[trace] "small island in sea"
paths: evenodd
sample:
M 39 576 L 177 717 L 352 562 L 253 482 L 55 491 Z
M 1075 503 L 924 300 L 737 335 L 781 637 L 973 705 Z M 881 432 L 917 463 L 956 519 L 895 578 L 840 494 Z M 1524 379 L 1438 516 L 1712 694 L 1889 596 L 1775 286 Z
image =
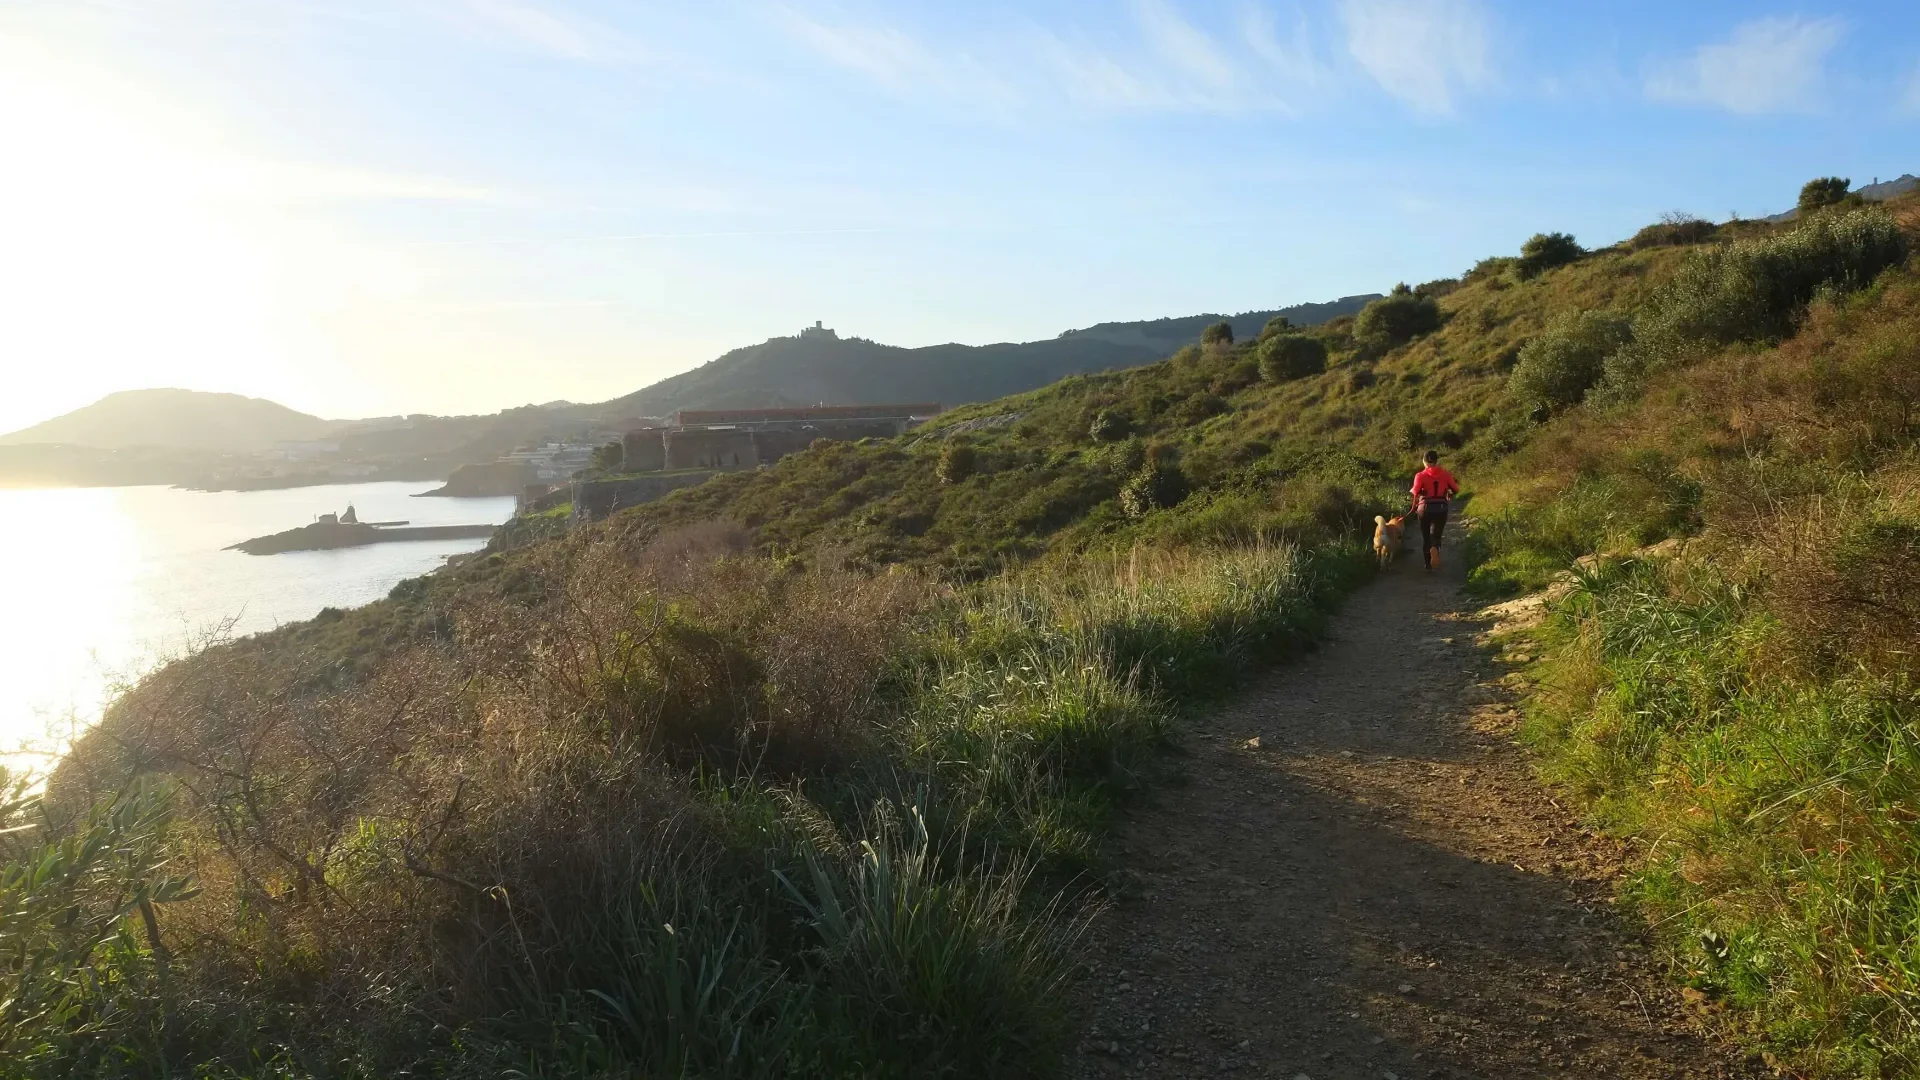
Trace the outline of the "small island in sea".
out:
M 252 538 L 229 546 L 228 550 L 238 550 L 253 555 L 268 555 L 293 551 L 334 549 L 389 542 L 490 537 L 497 526 L 486 524 L 424 526 L 410 526 L 409 521 L 361 522 L 351 505 L 342 514 L 326 513 L 310 524 L 270 535 Z

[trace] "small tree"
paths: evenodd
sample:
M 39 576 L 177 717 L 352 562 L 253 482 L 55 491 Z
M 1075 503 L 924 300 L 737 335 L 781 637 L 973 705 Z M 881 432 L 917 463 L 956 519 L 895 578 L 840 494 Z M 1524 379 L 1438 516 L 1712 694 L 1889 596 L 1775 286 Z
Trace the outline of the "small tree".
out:
M 1606 311 L 1568 312 L 1552 321 L 1543 333 L 1523 346 L 1510 379 L 1511 393 L 1529 410 L 1545 409 L 1549 412 L 1579 403 L 1602 376 L 1606 359 L 1632 339 L 1631 324 L 1627 319 Z
M 1203 346 L 1210 348 L 1222 348 L 1234 344 L 1234 336 L 1231 324 L 1226 321 L 1220 321 L 1209 326 L 1203 331 L 1200 339 Z
M 1260 347 L 1259 356 L 1260 371 L 1263 378 L 1270 382 L 1282 382 L 1321 373 L 1326 369 L 1327 350 L 1323 342 L 1317 338 L 1289 333 L 1267 339 Z
M 624 449 L 622 442 L 614 442 L 595 447 L 592 457 L 593 467 L 604 472 L 614 472 L 622 465 Z
M 1089 435 L 1095 442 L 1115 442 L 1126 438 L 1132 431 L 1132 423 L 1124 413 L 1109 409 L 1102 409 L 1095 414 L 1089 428 Z
M 1391 348 L 1438 329 L 1440 324 L 1440 313 L 1436 302 L 1430 298 L 1416 296 L 1403 284 L 1395 287 L 1393 294 L 1372 302 L 1363 309 L 1354 324 L 1354 338 L 1362 344 L 1380 348 Z
M 1172 507 L 1182 501 L 1189 492 L 1189 484 L 1180 467 L 1170 454 L 1154 452 L 1161 448 L 1149 450 L 1147 461 L 1122 487 L 1119 493 L 1119 500 L 1122 510 L 1128 517 L 1141 518 L 1157 509 Z
M 1851 185 L 1849 178 L 1825 177 L 1808 181 L 1800 191 L 1797 208 L 1803 214 L 1841 203 L 1847 199 Z
M 974 475 L 977 469 L 977 453 L 972 446 L 961 443 L 949 443 L 943 448 L 936 470 L 936 479 L 943 485 L 957 484 Z
M 1516 266 L 1517 273 L 1523 279 L 1529 279 L 1556 267 L 1572 263 L 1584 255 L 1585 251 L 1569 233 L 1537 233 L 1522 245 L 1520 258 Z
M 1419 420 L 1406 420 L 1400 426 L 1398 444 L 1401 450 L 1413 450 L 1422 447 L 1427 439 L 1427 433 Z
M 1260 337 L 1265 338 L 1292 332 L 1295 328 L 1287 316 L 1275 316 L 1266 323 L 1261 332 Z

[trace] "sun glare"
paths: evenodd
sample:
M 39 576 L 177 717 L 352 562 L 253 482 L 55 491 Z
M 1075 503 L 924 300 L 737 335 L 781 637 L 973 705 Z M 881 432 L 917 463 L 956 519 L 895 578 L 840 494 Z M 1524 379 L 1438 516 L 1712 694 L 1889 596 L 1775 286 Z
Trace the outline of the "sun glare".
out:
M 421 258 L 398 245 L 376 245 L 357 234 L 338 207 L 364 198 L 473 199 L 484 192 L 349 169 L 288 164 L 254 152 L 206 119 L 208 112 L 172 106 L 163 93 L 85 60 L 0 39 L 0 138 L 8 148 L 8 165 L 0 174 L 0 305 L 0 353 L 11 358 L 9 394 L 0 403 L 0 431 L 12 429 L 124 388 L 161 385 L 241 392 L 296 403 L 315 400 L 320 354 L 338 347 L 342 329 L 378 316 L 365 308 L 418 293 L 427 277 Z

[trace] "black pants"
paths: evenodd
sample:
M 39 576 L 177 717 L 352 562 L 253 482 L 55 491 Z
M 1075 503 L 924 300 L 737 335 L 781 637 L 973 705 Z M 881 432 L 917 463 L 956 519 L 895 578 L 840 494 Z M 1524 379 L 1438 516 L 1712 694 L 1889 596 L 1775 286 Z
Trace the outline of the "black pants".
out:
M 1431 565 L 1431 553 L 1441 547 L 1442 535 L 1448 516 L 1447 508 L 1425 508 L 1419 512 L 1419 522 L 1422 540 L 1423 563 Z

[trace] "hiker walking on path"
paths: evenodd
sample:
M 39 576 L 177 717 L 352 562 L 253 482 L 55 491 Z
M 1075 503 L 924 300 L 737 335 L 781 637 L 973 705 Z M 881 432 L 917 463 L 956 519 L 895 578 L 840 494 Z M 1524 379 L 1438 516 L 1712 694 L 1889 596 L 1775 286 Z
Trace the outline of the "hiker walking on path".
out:
M 1423 563 L 1428 571 L 1439 569 L 1441 541 L 1452 497 L 1458 493 L 1459 487 L 1454 477 L 1440 465 L 1437 451 L 1429 450 L 1424 456 L 1425 467 L 1414 477 L 1411 489 L 1414 513 L 1418 519 L 1422 540 Z

